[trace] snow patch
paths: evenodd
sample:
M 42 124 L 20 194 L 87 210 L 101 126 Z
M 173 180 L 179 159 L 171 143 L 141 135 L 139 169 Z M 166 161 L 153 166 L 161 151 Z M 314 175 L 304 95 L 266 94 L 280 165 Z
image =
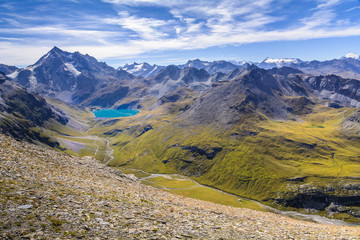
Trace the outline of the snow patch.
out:
M 18 75 L 20 71 L 21 70 L 16 70 L 16 71 L 12 73 L 7 75 L 7 77 L 12 78 L 10 79 L 15 79 Z
M 358 60 L 360 60 L 360 55 L 359 55 L 355 53 L 351 52 L 347 54 L 343 57 L 348 58 L 352 58 Z
M 29 78 L 30 89 L 35 89 L 37 84 L 37 80 L 35 76 L 33 75 L 32 74 Z
M 147 76 L 151 76 L 158 68 L 158 67 L 156 64 L 155 66 L 152 70 L 152 71 L 147 74 Z
M 37 69 L 38 65 L 34 64 L 36 65 L 31 65 L 25 68 L 25 69 L 30 71 L 33 72 L 36 67 Z
M 64 63 L 65 67 L 64 70 L 69 72 L 71 73 L 75 76 L 77 76 L 81 74 L 82 73 L 78 71 L 72 64 L 68 63 Z

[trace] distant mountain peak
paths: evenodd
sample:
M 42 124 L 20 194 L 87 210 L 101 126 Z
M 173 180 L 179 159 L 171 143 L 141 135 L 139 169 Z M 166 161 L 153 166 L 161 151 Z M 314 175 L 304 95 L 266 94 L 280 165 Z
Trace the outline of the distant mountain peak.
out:
M 153 65 L 148 64 L 150 63 L 145 62 L 139 63 L 136 62 L 132 63 L 127 63 L 123 66 L 125 67 L 119 67 L 118 70 L 122 70 L 127 71 L 127 72 L 136 76 L 148 77 L 156 75 L 160 70 L 164 68 L 163 66 Z
M 345 58 L 352 58 L 358 60 L 360 60 L 360 55 L 357 54 L 353 52 L 351 52 L 347 53 L 344 57 Z
M 53 54 L 51 55 L 57 54 L 64 55 L 71 54 L 68 52 L 64 51 L 56 46 L 55 46 L 47 53 L 49 54 Z

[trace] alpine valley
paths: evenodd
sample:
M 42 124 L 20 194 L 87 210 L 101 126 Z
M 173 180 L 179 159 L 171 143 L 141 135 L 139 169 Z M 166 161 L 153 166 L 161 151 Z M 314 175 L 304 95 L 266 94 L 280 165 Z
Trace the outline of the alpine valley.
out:
M 197 182 L 245 198 L 244 203 L 254 200 L 268 206 L 278 209 L 325 216 L 354 223 L 360 223 L 360 57 L 352 53 L 341 58 L 327 61 L 303 61 L 299 59 L 266 59 L 260 63 L 190 60 L 184 65 L 157 66 L 146 63 L 127 64 L 116 69 L 90 56 L 78 52 L 70 53 L 55 47 L 34 64 L 24 68 L 18 68 L 1 64 L 0 87 L 0 128 L 3 134 L 10 135 L 18 139 L 47 145 L 75 156 L 92 156 L 112 167 L 120 167 L 123 172 L 132 173 L 141 178 L 143 174 L 179 174 Z M 179 189 L 160 175 L 153 181 L 146 181 L 150 185 L 167 186 L 178 194 L 211 201 L 211 192 L 203 192 L 201 196 L 190 188 Z M 104 108 L 141 110 L 137 115 L 124 118 L 96 119 L 91 111 Z

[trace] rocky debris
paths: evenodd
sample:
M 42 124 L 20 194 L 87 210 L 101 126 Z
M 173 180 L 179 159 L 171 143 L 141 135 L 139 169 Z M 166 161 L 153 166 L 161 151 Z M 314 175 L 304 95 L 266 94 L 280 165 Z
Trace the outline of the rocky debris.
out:
M 13 139 L 0 134 L 0 239 L 163 239 L 247 239 L 251 238 L 260 239 L 359 239 L 360 229 L 356 227 L 337 226 L 317 224 L 293 219 L 271 213 L 258 212 L 253 210 L 230 207 L 184 197 L 172 194 L 168 192 L 144 185 L 119 171 L 104 165 L 90 157 L 77 158 L 46 148 Z

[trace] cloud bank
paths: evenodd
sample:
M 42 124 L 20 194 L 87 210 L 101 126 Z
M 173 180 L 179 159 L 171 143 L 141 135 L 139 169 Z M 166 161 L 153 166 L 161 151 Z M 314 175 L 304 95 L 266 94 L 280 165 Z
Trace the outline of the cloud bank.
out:
M 86 1 L 63 0 L 56 3 L 43 4 L 42 1 L 35 1 L 21 10 L 21 4 L 13 3 L 2 4 L 2 8 L 8 11 L 1 13 L 0 28 L 0 62 L 19 65 L 31 63 L 55 45 L 69 51 L 78 51 L 92 55 L 100 59 L 119 58 L 128 58 L 151 52 L 159 52 L 169 50 L 181 50 L 204 49 L 212 47 L 287 40 L 291 41 L 337 37 L 360 36 L 360 22 L 356 17 L 359 13 L 359 2 L 350 0 L 319 0 L 315 1 L 305 0 L 301 1 L 289 0 L 261 0 L 247 1 L 243 0 L 197 1 L 182 0 L 178 1 L 150 0 L 105 0 L 90 4 Z M 61 9 L 58 11 L 50 10 L 57 7 Z

